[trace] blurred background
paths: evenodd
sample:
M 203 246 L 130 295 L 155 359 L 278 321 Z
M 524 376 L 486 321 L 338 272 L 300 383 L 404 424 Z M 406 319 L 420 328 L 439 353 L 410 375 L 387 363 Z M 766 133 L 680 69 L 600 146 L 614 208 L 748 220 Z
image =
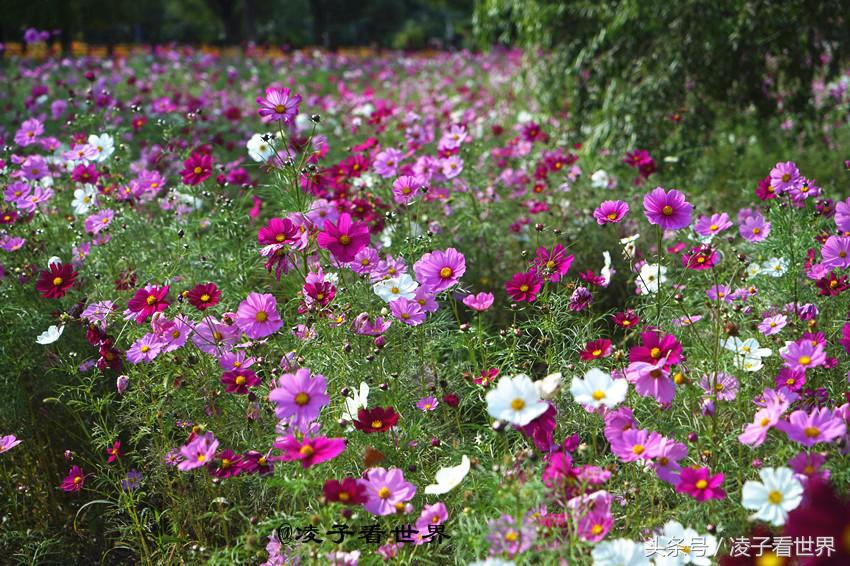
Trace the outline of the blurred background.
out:
M 316 46 L 331 48 L 346 46 L 373 46 L 415 49 L 430 47 L 457 47 L 469 41 L 474 0 L 138 0 L 2 0 L 12 5 L 3 9 L 0 21 L 0 41 L 19 41 L 26 28 L 56 31 L 61 42 L 82 41 L 99 44 L 176 42 L 233 45 L 249 42 L 266 43 L 293 47 Z

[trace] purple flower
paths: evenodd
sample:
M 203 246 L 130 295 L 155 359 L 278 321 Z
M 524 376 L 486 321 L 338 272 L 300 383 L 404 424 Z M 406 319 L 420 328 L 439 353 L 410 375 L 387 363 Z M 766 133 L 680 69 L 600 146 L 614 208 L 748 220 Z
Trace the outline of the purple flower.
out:
M 86 219 L 84 224 L 87 233 L 94 235 L 99 233 L 110 225 L 114 216 L 114 211 L 110 209 L 105 209 L 91 215 Z
M 569 309 L 575 312 L 581 312 L 591 305 L 593 298 L 591 291 L 585 287 L 579 286 L 573 291 L 568 304 Z
M 259 339 L 275 333 L 282 327 L 283 323 L 277 311 L 276 298 L 270 294 L 262 294 L 251 292 L 245 300 L 240 303 L 236 315 L 236 324 L 250 339 Z
M 765 240 L 770 233 L 771 228 L 771 224 L 764 219 L 761 215 L 758 214 L 753 216 L 749 216 L 744 219 L 739 226 L 739 232 L 742 238 L 750 242 L 759 242 Z
M 811 340 L 801 339 L 797 341 L 789 343 L 786 347 L 780 350 L 780 354 L 785 362 L 786 367 L 796 370 L 805 372 L 808 369 L 823 365 L 826 361 L 826 356 L 823 344 L 819 343 L 813 344 Z
M 426 317 L 426 313 L 417 301 L 404 298 L 400 298 L 388 303 L 393 316 L 405 324 L 412 326 L 417 326 L 425 321 Z
M 467 295 L 463 300 L 464 305 L 471 309 L 479 312 L 484 311 L 490 308 L 494 301 L 494 294 L 487 292 L 479 292 L 481 293 Z
M 824 244 L 821 250 L 821 254 L 823 259 L 822 263 L 829 268 L 833 268 L 844 269 L 850 266 L 850 237 L 830 236 Z
M 397 468 L 386 469 L 380 467 L 367 470 L 363 478 L 357 482 L 364 487 L 368 499 L 364 506 L 366 511 L 376 516 L 390 515 L 396 513 L 399 507 L 403 507 L 405 502 L 410 501 L 416 493 L 416 486 L 405 481 L 402 471 Z
M 379 152 L 375 157 L 373 167 L 376 173 L 382 177 L 387 178 L 397 175 L 399 165 L 400 161 L 404 158 L 404 154 L 398 150 L 393 148 L 389 148 Z
M 667 191 L 660 186 L 644 196 L 644 212 L 650 224 L 657 225 L 666 230 L 675 230 L 687 227 L 691 222 L 692 205 L 686 201 L 684 194 L 676 190 Z
M 277 88 L 271 87 L 265 90 L 265 97 L 258 97 L 256 101 L 260 108 L 258 112 L 265 122 L 275 121 L 278 120 L 287 123 L 292 123 L 295 117 L 298 113 L 298 106 L 301 101 L 301 95 L 293 95 L 288 88 Z
M 765 317 L 762 322 L 758 325 L 758 329 L 763 335 L 768 336 L 778 333 L 786 326 L 787 318 L 785 315 L 779 314 L 774 316 Z
M 15 435 L 7 435 L 5 436 L 0 436 L 0 454 L 1 454 L 10 450 L 21 443 L 22 441 L 17 439 Z
M 529 521 L 524 521 L 522 527 L 518 526 L 514 518 L 509 515 L 502 515 L 499 519 L 488 521 L 488 534 L 487 539 L 490 543 L 490 555 L 508 554 L 509 558 L 521 553 L 530 548 L 536 537 L 536 531 L 534 525 Z
M 434 411 L 439 403 L 434 396 L 430 396 L 421 399 L 416 403 L 416 407 L 421 410 L 427 412 Z
M 777 427 L 787 434 L 788 438 L 807 447 L 823 442 L 830 442 L 845 435 L 846 427 L 844 421 L 829 408 L 814 408 L 810 414 L 800 410 L 795 411 L 789 416 L 788 421 L 779 423 Z
M 294 374 L 288 373 L 281 376 L 277 382 L 277 386 L 270 391 L 268 399 L 276 405 L 275 410 L 276 416 L 280 419 L 287 419 L 294 425 L 302 428 L 318 418 L 321 409 L 329 403 L 329 398 L 326 393 L 327 385 L 326 378 L 320 374 L 312 374 L 308 368 L 300 368 Z
M 197 436 L 187 444 L 180 448 L 180 455 L 184 458 L 178 465 L 178 469 L 182 471 L 187 471 L 204 466 L 213 461 L 219 442 L 210 431 L 204 434 Z
M 846 199 L 846 200 L 838 202 L 835 207 L 835 220 L 838 230 L 846 233 L 850 231 L 850 198 Z
M 38 120 L 34 118 L 23 121 L 21 126 L 16 132 L 14 137 L 15 143 L 21 146 L 27 146 L 38 142 L 40 137 L 44 132 L 44 125 Z
M 453 248 L 449 248 L 444 251 L 438 250 L 424 254 L 421 259 L 414 264 L 413 268 L 418 282 L 424 287 L 435 293 L 440 292 L 456 284 L 466 270 L 464 255 Z
M 789 467 L 798 474 L 805 477 L 806 480 L 814 479 L 825 482 L 830 478 L 830 471 L 822 468 L 826 460 L 826 455 L 819 453 L 812 453 L 800 452 L 788 462 Z
M 795 163 L 789 161 L 777 163 L 770 172 L 770 185 L 774 188 L 776 193 L 779 194 L 799 183 L 800 177 L 800 173 Z
M 599 225 L 617 223 L 621 221 L 629 211 L 629 207 L 627 203 L 618 200 L 614 201 L 608 200 L 603 202 L 594 210 L 593 215 Z
M 724 213 L 714 214 L 709 217 L 703 216 L 699 218 L 695 224 L 694 229 L 696 233 L 704 237 L 713 236 L 727 229 L 732 226 L 732 222 L 729 219 L 728 214 Z
M 127 351 L 126 355 L 129 362 L 133 364 L 137 364 L 142 362 L 149 363 L 155 359 L 162 351 L 165 343 L 161 341 L 160 337 L 153 333 L 148 333 L 140 339 L 135 342 Z
M 734 400 L 738 390 L 738 382 L 734 376 L 724 372 L 719 372 L 716 378 L 712 375 L 704 375 L 701 380 L 700 385 L 709 397 L 715 392 L 717 400 Z

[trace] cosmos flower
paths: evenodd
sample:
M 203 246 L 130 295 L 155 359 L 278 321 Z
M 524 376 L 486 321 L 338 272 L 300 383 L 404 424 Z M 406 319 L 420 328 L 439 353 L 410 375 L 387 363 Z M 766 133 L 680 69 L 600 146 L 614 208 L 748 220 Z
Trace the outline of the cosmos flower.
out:
M 823 365 L 826 361 L 826 355 L 823 344 L 819 343 L 813 344 L 810 340 L 801 339 L 795 342 L 789 342 L 786 347 L 780 350 L 780 354 L 785 363 L 786 367 L 798 371 L 804 371 Z
M 342 213 L 336 223 L 326 221 L 323 230 L 318 234 L 317 241 L 319 246 L 324 249 L 328 249 L 338 261 L 345 263 L 353 261 L 357 253 L 369 244 L 370 238 L 368 226 L 363 223 L 354 223 L 348 213 Z
M 347 477 L 340 481 L 332 479 L 325 482 L 323 488 L 323 493 L 327 501 L 332 502 L 339 502 L 348 505 L 361 505 L 368 501 L 365 486 L 355 478 Z
M 745 218 L 739 225 L 739 232 L 742 238 L 750 242 L 755 243 L 763 241 L 768 237 L 771 231 L 772 224 L 768 222 L 760 215 L 753 215 Z
M 283 374 L 277 381 L 275 386 L 270 392 L 268 397 L 271 402 L 275 404 L 275 414 L 280 419 L 287 419 L 298 427 L 303 427 L 317 419 L 322 408 L 328 404 L 330 400 L 326 393 L 327 387 L 326 378 L 320 374 L 312 374 L 309 368 L 301 368 L 292 373 Z
M 599 225 L 619 223 L 629 211 L 629 205 L 623 201 L 619 201 L 605 200 L 594 210 L 593 215 Z
M 613 408 L 624 401 L 628 390 L 628 382 L 623 379 L 613 379 L 611 375 L 597 368 L 591 368 L 582 378 L 574 377 L 571 383 L 570 392 L 576 402 L 586 407 L 594 409 L 601 407 Z
M 184 184 L 192 186 L 198 185 L 212 175 L 213 165 L 213 159 L 211 154 L 198 152 L 197 151 L 183 162 L 184 167 L 180 172 Z
M 680 481 L 676 488 L 677 492 L 687 494 L 700 502 L 712 499 L 724 499 L 727 493 L 721 488 L 724 478 L 724 473 L 719 473 L 712 476 L 708 468 L 698 468 L 686 467 L 681 470 L 680 475 Z
M 846 425 L 843 419 L 835 414 L 832 409 L 824 407 L 814 409 L 809 413 L 803 410 L 796 410 L 789 415 L 787 422 L 780 422 L 776 427 L 787 434 L 789 440 L 800 443 L 804 446 L 809 447 L 819 443 L 832 442 L 843 437 L 846 432 Z
M 651 543 L 653 550 L 651 557 L 655 557 L 655 566 L 675 566 L 687 564 L 693 564 L 697 566 L 709 566 L 713 563 L 712 559 L 718 551 L 718 543 L 717 538 L 710 534 L 700 534 L 692 528 L 686 528 L 680 523 L 676 521 L 668 521 L 664 526 L 661 535 Z M 645 547 L 649 548 L 650 542 Z
M 68 290 L 73 285 L 78 274 L 74 269 L 72 265 L 59 262 L 49 264 L 48 269 L 41 272 L 35 286 L 37 290 L 43 298 L 56 299 L 64 297 Z
M 491 390 L 486 394 L 487 410 L 490 416 L 518 426 L 524 426 L 541 415 L 548 409 L 549 405 L 540 398 L 532 380 L 526 374 L 520 374 L 513 377 L 503 376 L 498 382 L 496 388 Z
M 535 270 L 522 273 L 517 273 L 509 281 L 505 283 L 505 290 L 512 300 L 518 302 L 533 302 L 536 298 L 542 286 L 542 282 Z
M 425 254 L 414 264 L 413 268 L 417 281 L 423 286 L 435 294 L 443 291 L 456 284 L 466 271 L 465 256 L 454 248 L 449 248 L 445 250 L 437 250 Z
M 385 279 L 378 282 L 373 285 L 373 289 L 374 293 L 387 303 L 394 301 L 400 298 L 411 300 L 416 297 L 416 291 L 419 285 L 412 277 L 406 274 L 402 274 L 395 278 Z
M 278 313 L 276 300 L 273 295 L 251 292 L 245 300 L 240 303 L 236 313 L 236 324 L 250 339 L 260 339 L 275 333 L 282 327 L 283 323 Z
M 303 468 L 307 468 L 333 459 L 340 455 L 346 448 L 346 441 L 341 438 L 328 438 L 323 436 L 299 439 L 290 434 L 285 438 L 274 442 L 274 448 L 281 450 L 282 454 L 275 459 L 283 461 L 300 461 Z
M 457 466 L 441 468 L 436 474 L 435 480 L 436 484 L 431 484 L 425 487 L 424 493 L 431 495 L 441 495 L 447 493 L 457 487 L 469 473 L 471 464 L 469 459 L 466 455 L 462 455 L 461 463 Z
M 494 297 L 492 293 L 486 292 L 481 292 L 476 294 L 471 294 L 464 297 L 463 302 L 467 307 L 475 311 L 480 312 L 484 311 L 490 308 L 494 301 Z
M 298 107 L 302 99 L 301 95 L 293 95 L 288 88 L 284 88 L 268 87 L 263 97 L 259 97 L 255 100 L 259 106 L 258 114 L 262 117 L 264 122 L 280 121 L 286 124 L 293 123 L 294 119 L 298 113 Z
M 647 556 L 643 545 L 628 539 L 621 538 L 599 542 L 594 546 L 591 554 L 593 559 L 593 566 L 650 566 L 651 562 Z
M 800 173 L 796 165 L 792 161 L 777 163 L 771 171 L 769 175 L 770 179 L 770 184 L 778 195 L 798 184 L 800 180 Z
M 644 196 L 644 212 L 650 224 L 657 225 L 664 230 L 676 230 L 689 226 L 691 221 L 692 205 L 686 201 L 684 194 L 676 190 L 667 191 L 660 186 Z
M 250 369 L 242 368 L 225 372 L 221 377 L 221 383 L 225 385 L 225 391 L 229 393 L 244 394 L 249 394 L 249 388 L 259 385 L 261 381 L 257 375 Z
M 821 248 L 822 261 L 823 265 L 829 268 L 845 269 L 850 266 L 850 237 L 836 236 L 830 236 Z
M 186 297 L 190 304 L 200 311 L 203 311 L 219 303 L 221 292 L 214 283 L 207 283 L 205 284 L 199 284 L 194 287 L 187 293 Z
M 0 436 L 0 454 L 4 453 L 21 444 L 21 440 L 17 439 L 15 435 L 7 435 L 3 436 Z
M 187 471 L 208 465 L 213 461 L 219 442 L 210 431 L 193 438 L 190 442 L 180 448 L 180 455 L 184 458 L 178 465 L 178 469 L 182 471 Z
M 59 487 L 66 492 L 70 492 L 81 491 L 85 483 L 85 475 L 82 469 L 78 466 L 74 465 L 70 469 L 67 475 L 62 482 Z
M 774 526 L 780 526 L 785 524 L 789 512 L 797 508 L 802 501 L 803 487 L 791 469 L 782 467 L 778 468 L 767 467 L 759 471 L 761 482 L 750 480 L 746 481 L 742 489 L 742 506 L 755 512 L 750 518 L 765 521 Z
M 147 318 L 158 312 L 162 312 L 169 306 L 170 302 L 167 298 L 169 290 L 169 286 L 159 286 L 151 284 L 141 289 L 137 290 L 134 295 L 128 302 L 128 308 L 125 314 L 131 319 L 135 314 L 135 319 L 138 324 L 144 323 Z
M 363 506 L 366 511 L 376 516 L 390 515 L 395 513 L 414 497 L 417 487 L 406 481 L 401 470 L 397 468 L 386 469 L 381 467 L 368 469 L 364 474 L 364 478 L 358 481 L 364 488 L 367 501 Z
M 357 417 L 352 423 L 356 429 L 368 434 L 386 432 L 395 426 L 399 420 L 399 416 L 391 406 L 386 407 L 364 408 L 358 410 Z

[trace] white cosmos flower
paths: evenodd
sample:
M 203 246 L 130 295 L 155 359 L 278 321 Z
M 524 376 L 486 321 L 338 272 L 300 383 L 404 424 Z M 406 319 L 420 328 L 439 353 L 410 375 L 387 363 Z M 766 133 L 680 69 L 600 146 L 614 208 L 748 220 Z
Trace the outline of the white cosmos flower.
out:
M 424 492 L 426 494 L 441 495 L 446 493 L 458 486 L 470 471 L 470 459 L 464 454 L 461 462 L 458 466 L 441 468 L 436 474 L 435 481 L 437 483 L 426 486 Z
M 97 191 L 95 187 L 89 183 L 80 188 L 76 189 L 74 192 L 74 198 L 71 204 L 76 215 L 82 215 L 87 214 L 96 203 Z
M 646 263 L 641 267 L 637 282 L 642 294 L 654 294 L 658 292 L 660 286 L 667 282 L 666 276 L 667 268 L 656 264 L 650 264 Z
M 90 135 L 88 139 L 88 144 L 97 151 L 97 156 L 93 159 L 98 162 L 102 162 L 108 159 L 114 152 L 114 139 L 108 134 L 104 133 L 99 136 L 95 135 Z
M 534 384 L 541 399 L 546 400 L 551 400 L 559 393 L 562 383 L 562 374 L 559 372 L 550 374 L 541 380 L 535 381 Z
M 722 347 L 735 353 L 735 364 L 737 368 L 745 371 L 752 372 L 760 370 L 763 366 L 762 358 L 772 356 L 772 351 L 768 348 L 762 348 L 756 339 L 752 338 L 743 341 L 740 337 L 730 337 L 722 342 Z
M 762 267 L 754 262 L 749 264 L 746 271 L 749 278 L 753 278 L 761 274 L 762 274 Z
M 628 382 L 624 379 L 613 379 L 611 375 L 597 368 L 592 368 L 585 374 L 584 378 L 574 377 L 571 384 L 570 391 L 575 401 L 585 406 L 595 409 L 601 406 L 612 408 L 624 401 L 628 388 Z
M 780 467 L 782 468 L 763 468 L 759 473 L 762 482 L 746 481 L 742 490 L 742 507 L 756 511 L 750 518 L 766 521 L 774 526 L 781 526 L 786 522 L 789 512 L 797 508 L 802 500 L 803 488 L 801 483 L 790 468 Z
M 416 290 L 420 285 L 411 277 L 405 273 L 395 278 L 392 278 L 380 281 L 372 286 L 374 291 L 382 300 L 388 303 L 400 298 L 405 298 L 411 300 L 415 298 Z
M 275 154 L 275 151 L 273 141 L 265 141 L 263 138 L 263 134 L 254 134 L 247 143 L 247 147 L 249 155 L 255 162 L 265 162 Z M 267 135 L 265 136 L 270 138 L 273 136 Z
M 45 345 L 51 344 L 57 341 L 62 334 L 64 330 L 64 325 L 52 325 L 44 332 L 35 339 L 38 344 Z
M 634 234 L 636 235 L 626 237 L 621 239 L 620 243 L 623 247 L 624 256 L 628 259 L 632 259 L 635 257 L 636 247 L 635 242 L 641 236 L 638 234 Z
M 600 189 L 604 189 L 608 187 L 609 183 L 609 177 L 606 171 L 600 169 L 594 172 L 591 176 L 591 184 L 593 188 Z
M 505 421 L 513 425 L 524 426 L 543 414 L 548 408 L 548 404 L 540 399 L 535 386 L 531 379 L 525 374 L 520 374 L 513 377 L 504 377 L 499 380 L 496 387 L 487 393 L 486 397 L 488 414 L 494 418 Z
M 597 544 L 592 551 L 593 566 L 648 566 L 651 564 L 649 559 L 646 555 L 643 545 L 630 540 L 621 538 L 613 540 L 604 541 Z
M 609 251 L 603 251 L 604 264 L 600 272 L 600 274 L 603 279 L 602 287 L 606 287 L 609 285 L 614 272 L 612 269 L 612 263 L 611 256 Z
M 352 397 L 345 399 L 346 412 L 349 419 L 353 420 L 357 418 L 357 413 L 360 408 L 366 408 L 368 405 L 368 399 L 370 388 L 366 382 L 361 382 L 359 389 L 359 391 L 354 391 Z
M 784 258 L 771 258 L 763 264 L 761 274 L 773 277 L 781 277 L 787 272 L 788 266 L 788 260 Z
M 62 260 L 60 257 L 56 256 L 52 256 L 49 260 L 48 259 L 47 266 L 48 270 L 53 264 L 57 265 L 57 266 L 62 264 Z
M 655 566 L 678 566 L 688 564 L 694 564 L 698 566 L 710 566 L 712 562 L 711 558 L 717 553 L 718 545 L 716 537 L 709 534 L 700 535 L 693 528 L 684 528 L 682 524 L 676 521 L 669 521 L 664 525 L 662 534 L 654 542 L 654 548 L 650 548 L 649 544 L 645 545 L 646 554 L 651 557 L 655 556 Z

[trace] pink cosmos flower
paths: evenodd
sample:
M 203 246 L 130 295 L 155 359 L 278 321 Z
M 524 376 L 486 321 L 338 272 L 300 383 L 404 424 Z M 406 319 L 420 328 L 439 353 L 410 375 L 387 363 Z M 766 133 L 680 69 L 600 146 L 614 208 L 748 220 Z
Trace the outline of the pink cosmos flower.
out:
M 6 435 L 4 436 L 0 436 L 0 454 L 1 454 L 10 450 L 21 443 L 22 441 L 18 439 L 13 435 Z
M 365 489 L 368 500 L 364 506 L 366 511 L 376 516 L 390 515 L 396 513 L 399 507 L 403 507 L 405 502 L 410 501 L 416 493 L 416 486 L 405 481 L 402 471 L 397 468 L 386 469 L 381 467 L 366 470 L 363 478 L 358 481 Z
M 726 493 L 721 487 L 725 476 L 722 472 L 715 475 L 711 475 L 708 468 L 694 468 L 688 467 L 682 469 L 680 473 L 680 481 L 676 488 L 677 492 L 687 494 L 699 501 L 705 501 L 711 499 L 725 499 Z
M 800 173 L 795 163 L 789 161 L 777 163 L 770 172 L 770 184 L 778 195 L 789 189 L 798 183 L 800 179 Z
M 187 471 L 201 467 L 206 465 L 213 461 L 219 442 L 211 432 L 207 432 L 202 435 L 198 435 L 187 444 L 181 447 L 179 452 L 183 459 L 178 465 L 178 469 L 182 471 Z
M 423 188 L 427 188 L 428 184 L 424 178 L 417 176 L 399 176 L 393 183 L 392 188 L 393 198 L 396 203 L 401 204 L 407 204 L 411 202 Z
M 838 230 L 845 233 L 850 232 L 850 198 L 846 199 L 846 200 L 838 202 L 835 206 L 835 215 L 834 219 Z
M 346 441 L 342 438 L 335 438 L 319 437 L 299 439 L 289 434 L 286 438 L 277 440 L 273 446 L 282 451 L 281 455 L 272 460 L 287 461 L 300 461 L 303 468 L 307 468 L 333 459 L 340 455 L 346 448 Z
M 611 452 L 624 462 L 632 462 L 643 459 L 651 460 L 658 454 L 662 438 L 657 432 L 652 432 L 642 429 L 630 429 L 623 432 L 622 436 L 618 439 L 614 439 L 611 443 Z
M 180 172 L 184 184 L 192 186 L 199 184 L 211 176 L 213 168 L 213 159 L 212 154 L 197 152 L 191 154 L 189 158 L 184 161 L 184 168 Z
M 97 234 L 109 227 L 114 217 L 114 211 L 110 209 L 104 209 L 87 217 L 84 224 L 86 232 L 93 235 Z
M 225 385 L 225 391 L 230 393 L 245 394 L 249 394 L 249 388 L 259 385 L 261 382 L 260 378 L 250 369 L 242 368 L 225 372 L 221 377 L 221 383 Z
M 676 190 L 667 191 L 660 186 L 644 196 L 644 208 L 645 214 L 650 224 L 657 225 L 666 230 L 675 230 L 687 227 L 691 221 L 692 205 L 686 201 L 684 194 Z
M 282 327 L 283 323 L 277 310 L 276 298 L 272 295 L 251 292 L 245 300 L 240 303 L 236 315 L 236 324 L 250 339 L 259 339 L 275 333 Z
M 788 462 L 789 467 L 795 472 L 807 480 L 813 480 L 823 482 L 828 481 L 831 474 L 829 470 L 821 468 L 826 461 L 826 455 L 814 452 L 815 453 L 800 452 Z
M 653 460 L 653 467 L 660 479 L 675 486 L 679 484 L 682 467 L 677 463 L 688 455 L 688 449 L 686 445 L 674 441 L 667 438 L 662 438 L 656 450 L 656 454 Z
M 390 310 L 393 316 L 405 324 L 412 326 L 417 326 L 423 323 L 426 318 L 426 314 L 423 308 L 417 301 L 408 299 L 402 297 L 389 303 Z
M 732 224 L 727 213 L 721 213 L 719 214 L 713 214 L 709 217 L 705 216 L 701 216 L 694 225 L 694 231 L 700 235 L 706 237 L 715 235 L 731 227 Z
M 683 254 L 681 258 L 682 266 L 688 269 L 695 270 L 703 270 L 713 268 L 719 260 L 719 254 L 708 245 L 702 245 L 693 247 L 687 252 Z
M 258 114 L 262 117 L 264 122 L 277 121 L 281 121 L 287 124 L 293 122 L 298 112 L 298 106 L 302 99 L 301 95 L 293 95 L 288 88 L 281 88 L 271 87 L 266 89 L 264 97 L 259 97 L 255 100 L 259 106 Z
M 462 159 L 457 154 L 441 160 L 441 172 L 448 180 L 458 176 L 463 171 L 464 163 Z
M 464 305 L 473 310 L 480 312 L 484 311 L 490 308 L 494 301 L 494 297 L 492 293 L 486 292 L 479 292 L 481 293 L 467 295 L 463 300 Z
M 419 517 L 416 521 L 415 524 L 416 529 L 423 532 L 428 533 L 428 525 L 438 525 L 443 523 L 448 520 L 448 514 L 446 506 L 443 502 L 438 502 L 432 505 L 424 505 Z
M 456 284 L 466 271 L 465 256 L 454 248 L 449 248 L 444 251 L 438 250 L 425 254 L 413 266 L 417 281 L 424 287 L 434 293 L 438 293 Z
M 416 403 L 416 407 L 421 410 L 427 412 L 434 411 L 439 403 L 434 396 L 429 396 L 421 399 Z
M 782 388 L 786 388 L 791 391 L 796 392 L 803 388 L 806 382 L 805 372 L 791 369 L 786 367 L 787 368 L 782 368 L 775 378 L 775 384 L 777 389 Z
M 323 231 L 318 234 L 317 241 L 319 246 L 324 249 L 328 249 L 338 261 L 345 263 L 353 261 L 357 253 L 369 244 L 370 238 L 368 226 L 363 223 L 353 223 L 352 218 L 348 213 L 342 213 L 336 224 L 329 221 L 325 222 Z
M 780 354 L 784 361 L 786 366 L 794 370 L 805 371 L 823 365 L 826 361 L 826 356 L 823 344 L 821 343 L 812 344 L 810 340 L 801 339 L 795 342 L 789 343 L 786 348 L 780 350 Z
M 763 335 L 768 336 L 778 333 L 784 328 L 787 322 L 787 316 L 780 314 L 773 316 L 765 317 L 762 322 L 758 325 L 758 329 Z
M 626 370 L 626 379 L 635 386 L 635 390 L 644 397 L 652 397 L 662 404 L 669 404 L 675 396 L 676 390 L 675 384 L 669 376 L 670 370 L 666 367 L 667 361 L 663 358 L 654 363 L 640 362 L 631 362 Z
M 67 475 L 59 486 L 66 492 L 80 491 L 83 487 L 85 482 L 85 475 L 82 469 L 78 466 L 74 465 L 70 469 Z
M 825 267 L 832 268 L 845 269 L 850 266 L 850 237 L 830 236 L 821 248 L 822 262 Z
M 538 248 L 534 262 L 534 270 L 552 282 L 558 282 L 568 271 L 574 260 L 574 255 L 568 255 L 562 244 L 556 244 L 550 253 L 545 247 Z
M 150 284 L 136 291 L 134 295 L 128 302 L 128 308 L 124 313 L 128 318 L 132 318 L 135 314 L 135 319 L 138 324 L 144 323 L 147 318 L 158 312 L 162 312 L 169 306 L 170 302 L 167 298 L 169 290 L 169 286 L 159 286 Z
M 756 215 L 747 217 L 739 224 L 739 233 L 744 239 L 750 242 L 760 242 L 766 239 L 769 235 L 772 227 L 771 223 L 765 221 L 764 216 Z
M 538 274 L 534 271 L 527 271 L 529 272 L 517 273 L 505 284 L 505 289 L 507 293 L 513 301 L 520 302 L 526 301 L 529 302 L 536 300 L 537 294 L 540 290 L 542 286 L 542 282 Z
M 787 422 L 782 422 L 778 424 L 777 428 L 785 432 L 790 440 L 797 442 L 808 448 L 818 443 L 826 442 L 828 443 L 842 437 L 846 431 L 846 424 L 840 417 L 836 416 L 832 409 L 823 407 L 814 409 L 808 414 L 802 410 L 795 411 L 790 414 Z
M 15 143 L 21 146 L 27 146 L 38 142 L 41 135 L 45 132 L 43 123 L 36 118 L 31 118 L 24 121 L 21 126 L 16 132 L 14 137 Z
M 388 178 L 397 175 L 400 162 L 405 156 L 402 152 L 393 148 L 388 148 L 379 152 L 375 157 L 373 164 L 373 168 L 377 174 L 384 178 Z
M 745 427 L 743 432 L 738 436 L 738 440 L 742 443 L 754 447 L 759 446 L 765 442 L 769 430 L 775 426 L 779 421 L 782 411 L 774 407 L 762 409 L 756 412 L 753 422 Z
M 616 201 L 608 200 L 603 202 L 593 211 L 593 216 L 599 225 L 618 223 L 622 220 L 629 211 L 629 207 L 627 203 L 617 200 Z
M 317 419 L 322 408 L 328 404 L 330 400 L 326 393 L 327 385 L 326 378 L 320 374 L 312 374 L 308 368 L 300 368 L 293 373 L 286 373 L 277 380 L 276 387 L 271 390 L 268 397 L 271 402 L 275 404 L 275 414 L 280 419 L 286 419 L 301 429 Z
M 139 339 L 126 351 L 127 359 L 131 364 L 137 364 L 142 362 L 149 363 L 155 359 L 162 351 L 165 344 L 161 341 L 160 337 L 153 333 L 149 333 Z

